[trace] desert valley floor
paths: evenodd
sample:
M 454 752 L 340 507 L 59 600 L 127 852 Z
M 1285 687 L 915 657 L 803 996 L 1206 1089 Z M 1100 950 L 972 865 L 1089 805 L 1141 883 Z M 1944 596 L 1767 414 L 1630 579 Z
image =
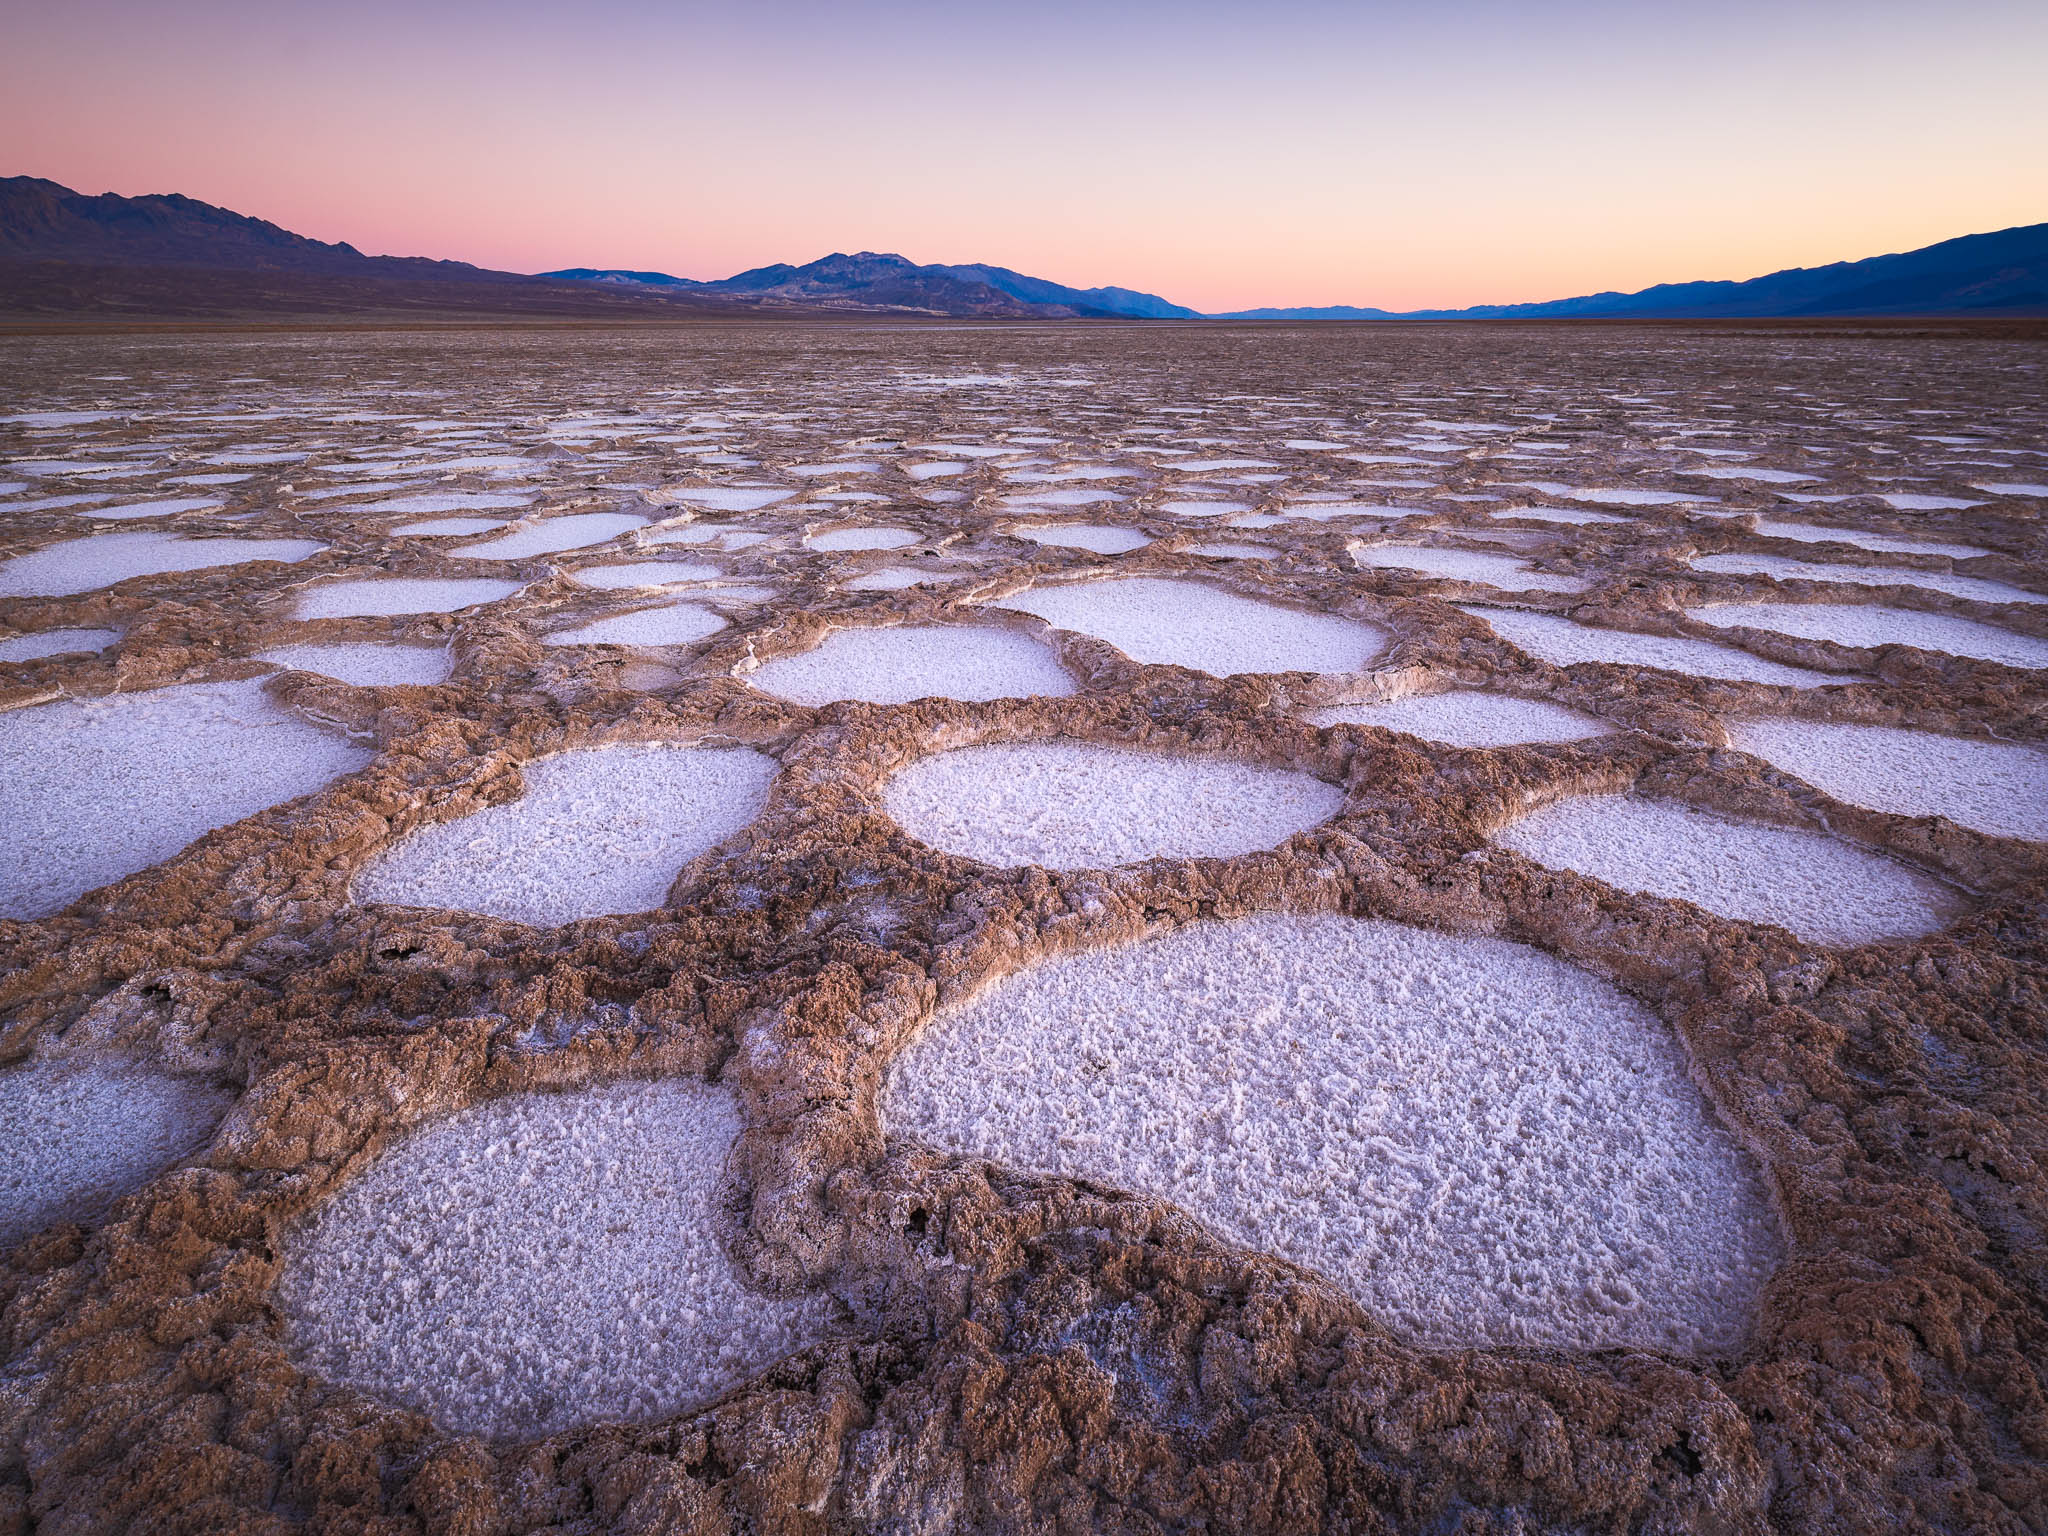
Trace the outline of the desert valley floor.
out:
M 2036 1532 L 2048 1522 L 2048 343 L 1845 328 L 757 325 L 673 329 L 48 335 L 0 340 L 0 1533 L 953 1532 Z

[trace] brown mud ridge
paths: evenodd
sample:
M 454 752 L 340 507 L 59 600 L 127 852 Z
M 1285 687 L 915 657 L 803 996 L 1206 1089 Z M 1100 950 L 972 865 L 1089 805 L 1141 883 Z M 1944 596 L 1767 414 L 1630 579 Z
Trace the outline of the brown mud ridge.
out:
M 454 673 L 442 686 L 355 687 L 307 672 L 274 673 L 278 703 L 375 751 L 371 764 L 36 920 L 0 923 L 0 1058 L 143 1063 L 233 1096 L 211 1143 L 93 1217 L 36 1230 L 0 1260 L 0 1536 L 31 1532 L 1888 1531 L 2048 1531 L 2048 846 L 1851 804 L 1727 746 L 1726 721 L 1780 715 L 2008 742 L 2048 742 L 2048 672 L 1897 643 L 1865 648 L 1689 620 L 1684 608 L 1733 600 L 1878 605 L 2048 640 L 2048 604 L 1692 570 L 1689 558 L 1728 551 L 1965 576 L 2048 594 L 2047 501 L 1974 487 L 2048 481 L 2042 347 L 2031 342 L 1566 330 L 1060 332 L 1028 329 L 631 335 L 38 339 L 7 342 L 4 402 L 1 439 L 0 555 L 135 529 L 324 543 L 311 557 L 143 576 L 75 595 L 0 598 L 0 638 L 66 627 L 122 631 L 108 651 L 0 663 L 4 706 L 266 675 L 255 654 L 291 642 L 449 643 Z M 1714 1113 L 1758 1167 L 1786 1248 L 1736 1357 L 1414 1346 L 1317 1273 L 1225 1242 L 1167 1201 L 885 1138 L 875 1108 L 884 1069 L 939 1005 L 1036 961 L 1215 917 L 1332 911 L 1532 944 L 1613 983 L 1667 1022 Z M 757 1290 L 832 1298 L 835 1326 L 722 1398 L 662 1419 L 490 1441 L 309 1372 L 292 1352 L 276 1288 L 293 1232 L 407 1134 L 505 1094 L 668 1076 L 731 1088 L 744 1124 L 721 1184 L 722 1246 Z M 662 909 L 542 929 L 457 911 L 349 903 L 349 881 L 408 832 L 517 798 L 531 758 L 614 741 L 751 745 L 781 766 L 755 825 L 683 869 Z M 882 813 L 878 784 L 932 749 L 1051 736 L 1288 766 L 1345 789 L 1342 812 L 1268 852 L 1081 871 L 993 868 L 919 844 Z M 1835 949 L 1485 848 L 1488 835 L 1532 805 L 1586 790 L 1622 790 L 1847 840 L 1946 882 L 1963 915 L 1927 938 Z M 1378 626 L 1389 645 L 1366 674 L 1208 676 L 979 603 L 1046 582 L 1163 575 Z M 744 672 L 845 626 L 996 623 L 1054 644 L 1078 691 L 1057 698 L 797 706 L 749 687 Z M 1302 710 L 1456 686 L 1569 705 L 1612 727 L 1583 741 L 1460 750 L 1369 725 L 1314 729 Z M 1455 602 L 1569 615 L 1592 628 L 1691 638 L 1854 681 L 1804 688 L 1526 654 Z M 501 562 L 449 554 L 470 539 L 391 533 L 423 518 L 617 511 L 647 520 L 604 544 Z M 518 596 L 449 614 L 294 620 L 302 595 L 345 574 L 524 581 Z M 1586 588 L 1521 592 L 1354 561 L 1373 542 L 1512 556 Z M 688 647 L 544 646 L 545 634 L 685 598 L 729 621 Z M 661 593 L 581 587 L 567 573 L 625 559 L 708 560 L 721 575 Z M 1136 528 L 1153 542 L 1116 557 L 1020 541 L 1010 529 L 1065 521 Z M 29 502 L 67 495 L 221 501 L 126 522 Z M 1984 551 L 1960 556 L 1760 535 L 1755 518 Z M 824 553 L 805 536 L 858 525 L 912 529 L 905 548 Z M 374 510 L 379 501 L 447 492 L 532 495 L 526 507 Z M 1680 489 L 1690 500 L 1630 506 L 1531 487 Z M 908 566 L 956 578 L 892 591 L 847 590 L 860 573 Z M 755 511 L 690 504 L 690 489 L 788 489 Z M 1305 495 L 1405 509 L 1269 521 Z M 380 457 L 401 489 L 316 499 Z M 1014 448 L 920 480 L 946 442 Z M 1093 487 L 1122 500 L 1028 507 L 1011 497 Z M 1702 464 L 1810 474 L 1800 482 L 1692 476 Z M 1192 554 L 1218 539 L 1272 546 L 1265 560 Z M 1519 519 L 1525 506 L 1572 507 L 1618 521 Z M 1189 518 L 1164 504 L 1209 498 L 1244 510 Z M 1096 465 L 1122 478 L 1012 479 Z M 1973 505 L 1901 509 L 1893 492 Z

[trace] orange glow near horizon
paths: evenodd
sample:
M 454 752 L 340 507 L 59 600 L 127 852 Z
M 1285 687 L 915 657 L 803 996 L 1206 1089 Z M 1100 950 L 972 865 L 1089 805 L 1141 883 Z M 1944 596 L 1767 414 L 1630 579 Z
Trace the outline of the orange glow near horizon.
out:
M 1360 304 L 1396 309 L 1515 302 L 1858 258 L 2048 218 L 2048 98 L 2032 75 L 2048 48 L 2048 11 L 1996 1 L 1916 13 L 1898 5 L 1727 8 L 1704 20 L 1587 2 L 1544 11 L 1493 3 L 1419 8 L 1288 3 L 1255 17 L 1215 7 L 1130 6 L 1111 14 L 1060 4 L 976 14 L 911 0 L 859 13 L 775 0 L 745 15 L 685 6 L 608 12 L 602 28 L 519 6 L 334 11 L 223 0 L 169 16 L 137 4 L 82 0 L 15 25 L 21 62 L 0 111 L 1 173 L 42 175 L 87 192 L 180 192 L 375 254 L 431 255 L 519 271 L 602 265 L 706 277 L 843 250 L 894 250 L 920 262 L 991 262 L 1071 284 L 1137 287 L 1207 311 L 1266 305 Z

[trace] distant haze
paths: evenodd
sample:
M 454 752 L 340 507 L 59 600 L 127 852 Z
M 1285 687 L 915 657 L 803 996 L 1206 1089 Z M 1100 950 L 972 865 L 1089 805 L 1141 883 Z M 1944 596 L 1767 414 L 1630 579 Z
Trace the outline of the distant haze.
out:
M 994 262 L 1078 287 L 1126 284 L 1202 309 L 1353 303 L 1395 309 L 1512 302 L 1820 264 L 2048 218 L 2048 6 L 2014 0 L 1654 6 L 1620 3 L 1374 5 L 1365 0 L 975 6 L 924 0 L 697 5 L 636 0 L 585 10 L 503 3 L 310 5 L 302 0 L 70 0 L 18 11 L 8 23 L 9 88 L 0 94 L 0 173 L 48 176 L 85 192 L 181 192 L 374 253 L 436 255 L 524 273 L 593 265 L 712 277 L 828 251 L 899 251 L 922 263 Z

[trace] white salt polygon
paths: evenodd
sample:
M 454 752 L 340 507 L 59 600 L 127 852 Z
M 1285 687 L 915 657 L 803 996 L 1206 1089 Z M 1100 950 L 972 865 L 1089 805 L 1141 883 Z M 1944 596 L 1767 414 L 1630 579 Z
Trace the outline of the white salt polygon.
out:
M 0 596 L 66 596 L 113 585 L 139 576 L 171 573 L 258 561 L 298 562 L 326 549 L 327 545 L 308 539 L 187 538 L 164 531 L 139 531 L 96 535 L 51 545 L 0 563 Z
M 1171 500 L 1160 503 L 1160 509 L 1172 515 L 1184 517 L 1205 517 L 1248 512 L 1249 506 L 1243 501 L 1206 500 Z
M 1003 498 L 1004 506 L 1082 506 L 1124 501 L 1125 497 L 1118 493 L 1100 489 L 1068 488 L 1010 495 Z
M 355 901 L 456 909 L 549 927 L 586 917 L 653 910 L 662 905 L 681 867 L 741 831 L 759 815 L 778 767 L 772 758 L 750 750 L 636 745 L 575 750 L 525 764 L 525 792 L 517 801 L 481 810 L 459 820 L 421 828 L 389 849 L 360 873 L 351 888 Z
M 871 473 L 880 469 L 878 462 L 863 460 L 828 463 L 820 463 L 789 466 L 786 473 L 805 478 L 815 478 L 828 476 Z
M 1747 480 L 1770 484 L 1794 484 L 1811 482 L 1819 478 L 1815 475 L 1761 467 L 1729 465 L 1725 466 L 1693 466 L 1678 471 L 1683 474 L 1725 480 Z
M 0 713 L 0 782 L 7 785 L 8 814 L 0 820 L 0 918 L 37 918 L 61 909 L 77 897 L 171 857 L 206 832 L 309 793 L 367 764 L 373 754 L 302 720 L 269 700 L 258 681 L 185 685 L 85 700 L 67 700 Z
M 531 494 L 460 491 L 423 493 L 371 503 L 360 509 L 366 512 L 386 513 L 399 512 L 424 514 L 475 510 L 524 508 L 535 499 Z
M 1508 556 L 1470 550 L 1408 545 L 1374 545 L 1353 547 L 1352 556 L 1360 567 L 1407 570 L 1454 580 L 1491 585 L 1509 591 L 1532 590 L 1580 592 L 1590 585 L 1584 578 L 1533 571 L 1526 562 Z
M 1840 542 L 1878 552 L 1933 555 L 1966 560 L 1989 552 L 1980 547 L 1954 543 L 1911 539 L 1854 529 L 1833 528 L 1807 523 L 1759 519 L 1755 525 L 1757 535 L 1803 542 Z
M 1100 637 L 1139 663 L 1178 665 L 1220 676 L 1297 671 L 1340 674 L 1362 670 L 1386 647 L 1385 631 L 1358 621 L 1270 604 L 1196 582 L 1135 577 L 1030 589 L 994 605 L 1036 615 L 1057 627 Z
M 860 575 L 844 583 L 844 591 L 892 591 L 905 590 L 919 585 L 940 584 L 962 579 L 966 572 L 925 570 L 908 567 L 883 567 Z
M 930 696 L 969 700 L 1072 695 L 1077 689 L 1051 650 L 1029 637 L 1005 629 L 967 626 L 895 626 L 835 629 L 812 651 L 773 659 L 743 677 L 752 687 L 812 708 L 843 700 L 899 705 Z
M 1110 867 L 1155 858 L 1230 857 L 1268 848 L 1339 813 L 1344 799 L 1342 789 L 1303 773 L 1216 758 L 1142 752 L 1079 742 L 1030 742 L 975 746 L 939 753 L 912 763 L 887 780 L 881 797 L 888 814 L 911 835 L 933 847 L 991 864 L 1069 869 Z
M 0 662 L 17 662 L 59 655 L 98 652 L 121 639 L 121 631 L 98 628 L 63 628 L 30 633 L 0 640 Z
M 1612 728 L 1591 716 L 1548 702 L 1477 691 L 1457 691 L 1427 696 L 1415 696 L 1382 703 L 1346 705 L 1309 712 L 1305 718 L 1321 728 L 1350 723 L 1372 725 L 1459 747 L 1490 748 L 1529 743 L 1575 741 L 1608 733 Z
M 1685 502 L 1712 503 L 1713 499 L 1696 496 L 1690 493 L 1630 488 L 1598 487 L 1576 487 L 1554 482 L 1519 482 L 1540 493 L 1598 504 L 1652 506 L 1668 505 Z
M 898 549 L 916 544 L 922 536 L 912 530 L 898 527 L 846 528 L 824 531 L 808 536 L 804 541 L 810 548 L 822 552 L 847 552 Z
M 445 647 L 371 643 L 297 644 L 264 652 L 257 658 L 281 667 L 312 672 L 356 686 L 375 687 L 407 685 L 431 686 L 446 682 L 453 668 L 453 656 Z
M 527 558 L 575 549 L 606 541 L 647 525 L 647 518 L 629 514 L 593 512 L 558 516 L 512 530 L 486 542 L 456 547 L 451 554 L 470 559 L 512 559 Z
M 1343 917 L 1270 915 L 1185 927 L 1164 937 L 1042 962 L 939 1014 L 893 1063 L 879 1102 L 886 1130 L 1014 1166 L 1133 1189 L 1175 1201 L 1227 1239 L 1319 1270 L 1403 1338 L 1426 1347 L 1640 1348 L 1726 1354 L 1741 1347 L 1759 1291 L 1783 1252 L 1759 1179 L 1689 1080 L 1681 1045 L 1649 1010 L 1587 973 L 1526 946 Z
M 1845 946 L 1929 933 L 1943 927 L 1958 910 L 1954 894 L 1927 876 L 1817 832 L 1741 822 L 1673 804 L 1616 793 L 1568 797 L 1541 808 L 1495 834 L 1493 841 L 1551 867 L 1574 870 L 1622 889 L 1686 901 L 1729 919 L 1779 925 L 1810 943 Z
M 2026 669 L 2048 668 L 2048 641 L 1960 617 L 1859 604 L 1805 604 L 1760 602 L 1716 604 L 1684 610 L 1691 618 L 1719 628 L 1748 627 L 1807 639 L 1832 641 L 1845 646 L 1868 647 L 1899 644 Z
M 579 586 L 600 590 L 617 590 L 717 579 L 722 573 L 719 567 L 703 562 L 669 561 L 641 561 L 579 569 L 570 573 Z
M 905 472 L 911 479 L 920 481 L 937 478 L 953 477 L 965 472 L 970 466 L 961 462 L 945 462 L 941 461 L 916 464 L 907 466 Z
M 757 486 L 734 486 L 730 487 L 689 487 L 674 489 L 669 493 L 677 500 L 730 512 L 741 512 L 757 510 L 787 499 L 796 493 L 791 489 Z
M 623 1082 L 566 1093 L 528 1094 L 488 1101 L 439 1120 L 395 1146 L 344 1187 L 289 1241 L 278 1289 L 289 1347 L 314 1374 L 423 1411 L 449 1431 L 503 1440 L 540 1438 L 586 1423 L 657 1420 L 719 1395 L 827 1331 L 835 1311 L 826 1297 L 779 1301 L 749 1290 L 715 1238 L 720 1173 L 741 1121 L 729 1092 L 694 1082 Z
M 204 1148 L 228 1105 L 228 1095 L 205 1084 L 127 1064 L 92 1065 L 45 1059 L 0 1069 L 0 1143 L 8 1150 L 0 1162 L 0 1251 L 60 1221 L 93 1222 L 104 1216 L 115 1201 Z
M 1576 525 L 1625 524 L 1630 520 L 1624 516 L 1571 509 L 1533 506 L 1502 509 L 1488 514 L 1496 518 L 1515 518 Z
M 390 530 L 393 536 L 447 536 L 480 534 L 507 526 L 506 520 L 476 517 L 452 517 L 407 524 Z
M 1212 558 L 1245 559 L 1273 559 L 1281 552 L 1271 547 L 1246 543 L 1218 542 L 1189 546 L 1189 553 Z
M 1017 537 L 1045 546 L 1075 548 L 1105 555 L 1123 554 L 1148 545 L 1152 540 L 1134 529 L 1105 525 L 1074 524 L 1070 525 L 1045 525 L 1015 529 Z
M 192 512 L 217 510 L 225 505 L 222 500 L 210 498 L 171 498 L 106 506 L 79 515 L 102 520 L 127 520 Z
M 1853 676 L 1828 674 L 1771 661 L 1702 640 L 1594 628 L 1551 614 L 1460 605 L 1464 611 L 1489 623 L 1496 634 L 1531 655 L 1560 667 L 1589 662 L 1658 668 L 1692 676 L 1802 687 L 1857 681 Z
M 1728 724 L 1730 744 L 1810 783 L 1840 801 L 1906 816 L 1940 815 L 1966 827 L 1996 836 L 2048 841 L 2048 750 L 2035 746 L 1966 740 L 1894 727 L 1834 724 L 1781 718 L 1757 718 Z
M 618 615 L 545 636 L 545 643 L 552 646 L 610 644 L 633 646 L 669 646 L 693 644 L 726 627 L 726 620 L 693 603 L 677 603 Z
M 1730 553 L 1695 557 L 1691 563 L 1696 569 L 1718 573 L 1766 575 L 1781 580 L 1800 580 L 1869 586 L 1914 585 L 1988 603 L 2048 603 L 2048 596 L 1981 578 L 1903 568 L 1869 565 L 1846 565 L 1798 560 L 1767 554 Z
M 331 582 L 307 591 L 294 609 L 294 617 L 301 620 L 362 616 L 394 616 L 421 613 L 448 613 L 501 600 L 523 590 L 523 583 L 487 578 L 417 578 L 391 577 Z
M 2048 484 L 2025 482 L 1978 482 L 1974 487 L 1997 495 L 2036 498 L 2048 498 Z
M 1880 498 L 1899 511 L 1960 510 L 1982 505 L 1982 501 L 1917 493 L 1894 493 L 1881 493 Z

